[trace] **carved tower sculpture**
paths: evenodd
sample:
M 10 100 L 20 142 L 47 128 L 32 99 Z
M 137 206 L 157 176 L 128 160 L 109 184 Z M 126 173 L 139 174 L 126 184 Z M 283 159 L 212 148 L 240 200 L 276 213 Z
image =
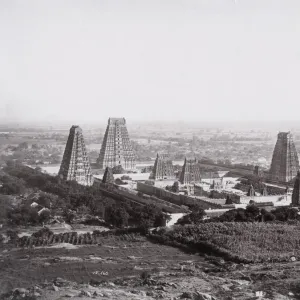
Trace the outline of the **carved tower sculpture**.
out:
M 109 118 L 108 123 L 101 148 L 99 157 L 97 161 L 100 168 L 103 169 L 107 167 L 113 168 L 114 167 L 120 165 L 126 170 L 135 170 L 135 158 L 126 125 L 126 121 L 125 118 Z
M 88 158 L 84 140 L 82 129 L 78 126 L 72 126 L 69 135 L 65 149 L 62 162 L 60 168 L 58 175 L 64 180 L 68 180 L 69 181 L 73 180 L 77 182 L 82 185 L 91 186 L 93 183 L 93 177 L 91 173 L 90 163 Z
M 299 162 L 297 152 L 293 140 L 293 138 L 290 132 L 280 132 L 278 135 L 276 144 L 274 149 L 270 171 L 270 180 L 278 182 L 288 182 L 296 176 L 299 169 Z
M 201 181 L 201 173 L 200 166 L 197 159 L 192 159 L 188 160 L 185 158 L 184 164 L 182 168 L 182 171 L 180 175 L 180 180 L 179 180 L 181 184 L 189 184 L 200 183 Z
M 172 162 L 167 154 L 157 154 L 157 156 L 155 162 L 154 167 L 149 179 L 159 180 L 168 179 L 175 179 L 173 163 Z

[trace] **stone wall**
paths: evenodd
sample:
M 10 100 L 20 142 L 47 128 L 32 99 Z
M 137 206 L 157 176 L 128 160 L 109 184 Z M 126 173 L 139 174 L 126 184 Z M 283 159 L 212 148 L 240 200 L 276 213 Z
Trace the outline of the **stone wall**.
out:
M 153 195 L 159 198 L 177 205 L 181 205 L 190 206 L 195 204 L 199 204 L 201 205 L 203 209 L 216 208 L 221 208 L 221 205 L 213 203 L 210 202 L 203 199 L 193 197 L 174 193 L 154 186 L 148 185 L 144 183 L 138 182 L 137 185 L 137 189 L 139 192 L 147 194 L 153 196 Z

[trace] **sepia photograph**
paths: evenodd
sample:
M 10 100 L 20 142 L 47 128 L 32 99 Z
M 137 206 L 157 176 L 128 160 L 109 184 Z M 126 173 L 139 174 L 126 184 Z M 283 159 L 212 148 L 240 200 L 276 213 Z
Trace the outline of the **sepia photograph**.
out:
M 154 299 L 177 300 L 300 300 L 300 0 L 0 0 L 0 300 L 50 300 L 79 299 L 149 300 Z

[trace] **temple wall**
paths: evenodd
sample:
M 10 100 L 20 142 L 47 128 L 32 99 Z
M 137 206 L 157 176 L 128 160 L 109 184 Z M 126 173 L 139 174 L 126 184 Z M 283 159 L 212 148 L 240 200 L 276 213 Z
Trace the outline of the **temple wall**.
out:
M 164 200 L 168 201 L 177 205 L 183 205 L 187 206 L 196 204 L 200 204 L 201 205 L 203 209 L 215 208 L 219 208 L 222 206 L 221 205 L 209 202 L 202 199 L 197 198 L 189 196 L 178 194 L 176 194 L 158 187 L 148 185 L 144 183 L 138 182 L 137 183 L 137 189 L 138 191 L 149 195 L 153 195 L 158 197 Z

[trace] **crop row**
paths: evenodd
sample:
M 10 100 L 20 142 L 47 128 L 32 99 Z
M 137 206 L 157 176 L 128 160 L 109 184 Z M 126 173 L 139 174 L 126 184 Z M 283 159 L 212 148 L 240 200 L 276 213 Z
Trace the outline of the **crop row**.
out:
M 15 241 L 18 247 L 29 247 L 29 248 L 33 247 L 44 246 L 61 243 L 69 243 L 75 245 L 79 245 L 98 244 L 103 242 L 103 238 L 105 238 L 102 234 L 96 233 L 91 234 L 91 233 L 78 234 L 77 232 L 66 232 L 68 233 L 52 234 L 54 233 L 47 234 L 40 236 L 24 236 L 20 238 Z M 133 234 L 122 236 L 114 236 L 114 239 L 130 241 L 135 241 L 137 237 Z

